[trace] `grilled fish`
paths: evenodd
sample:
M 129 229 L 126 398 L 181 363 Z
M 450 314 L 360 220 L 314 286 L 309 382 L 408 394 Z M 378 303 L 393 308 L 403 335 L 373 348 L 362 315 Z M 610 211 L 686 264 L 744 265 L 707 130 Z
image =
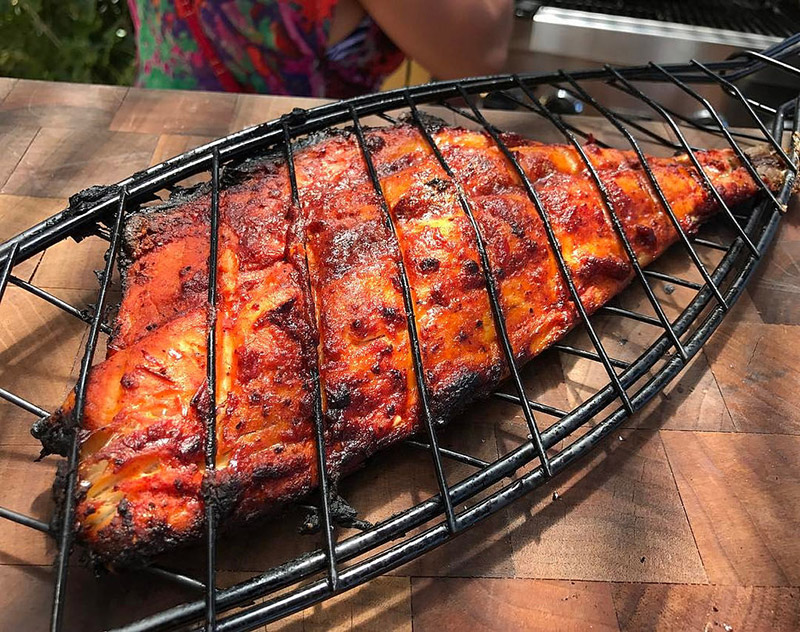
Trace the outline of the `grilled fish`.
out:
M 313 422 L 316 374 L 321 386 L 327 465 L 334 480 L 377 451 L 420 430 L 423 422 L 410 345 L 408 318 L 415 318 L 433 420 L 444 421 L 496 387 L 508 372 L 494 323 L 474 230 L 458 198 L 463 192 L 482 235 L 517 364 L 524 363 L 566 334 L 579 319 L 548 242 L 542 221 L 513 168 L 487 134 L 428 122 L 429 129 L 455 177 L 450 179 L 418 130 L 409 124 L 365 130 L 365 140 L 387 204 L 383 208 L 353 130 L 330 132 L 294 153 L 300 206 L 294 204 L 288 166 L 280 154 L 240 166 L 220 193 L 217 333 L 217 469 L 211 474 L 204 467 L 204 424 L 210 412 L 206 359 L 210 192 L 206 188 L 188 199 L 134 212 L 125 223 L 121 266 L 123 297 L 108 346 L 107 359 L 91 369 L 80 433 L 80 458 L 75 529 L 97 561 L 107 564 L 136 564 L 177 544 L 198 540 L 204 529 L 204 488 L 212 484 L 223 526 L 248 522 L 315 489 L 318 481 Z M 583 304 L 590 314 L 630 283 L 634 271 L 596 185 L 573 146 L 540 144 L 509 133 L 502 136 L 540 196 Z M 634 153 L 588 143 L 584 149 L 601 179 L 640 263 L 646 266 L 679 237 Z M 683 228 L 690 235 L 719 208 L 687 157 L 648 158 L 647 162 Z M 714 150 L 696 154 L 723 200 L 732 207 L 756 196 L 759 187 L 731 151 Z M 64 454 L 76 396 L 72 393 L 62 408 L 34 428 L 46 451 Z M 414 315 L 404 309 L 399 263 L 407 270 Z M 780 179 L 774 168 L 765 170 L 774 188 Z M 387 209 L 396 225 L 397 240 L 386 220 Z

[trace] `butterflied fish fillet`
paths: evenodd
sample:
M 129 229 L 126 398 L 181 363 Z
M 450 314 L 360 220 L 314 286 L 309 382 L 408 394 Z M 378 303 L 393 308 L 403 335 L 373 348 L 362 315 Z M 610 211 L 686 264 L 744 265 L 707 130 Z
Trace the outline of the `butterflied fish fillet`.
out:
M 218 450 L 216 479 L 222 526 L 250 521 L 316 488 L 317 480 L 313 425 L 313 375 L 318 365 L 322 386 L 327 460 L 332 478 L 348 472 L 373 453 L 421 429 L 422 423 L 398 268 L 401 255 L 408 271 L 427 387 L 435 419 L 446 419 L 491 390 L 508 374 L 496 334 L 473 230 L 457 198 L 457 185 L 466 193 L 486 243 L 516 360 L 522 364 L 565 335 L 579 318 L 559 273 L 539 217 L 512 168 L 485 133 L 441 126 L 431 129 L 459 184 L 448 178 L 418 131 L 408 125 L 366 131 L 366 139 L 399 234 L 399 250 L 386 223 L 355 135 L 346 131 L 328 134 L 295 153 L 301 208 L 293 206 L 287 166 L 280 156 L 249 164 L 220 194 L 217 425 Z M 91 370 L 80 434 L 79 497 L 76 513 L 77 536 L 101 563 L 133 563 L 200 536 L 204 527 L 204 419 L 209 407 L 206 379 L 206 335 L 210 197 L 207 189 L 186 200 L 136 212 L 126 221 L 122 259 L 123 297 L 105 360 Z M 575 150 L 567 145 L 544 145 L 510 134 L 504 137 L 542 199 L 585 307 L 591 313 L 631 282 L 633 271 L 595 185 Z M 634 154 L 589 143 L 584 148 L 600 176 L 642 265 L 649 263 L 678 238 Z M 686 156 L 649 159 L 649 164 L 684 229 L 690 234 L 719 209 Z M 697 153 L 721 197 L 732 207 L 758 194 L 757 185 L 730 150 Z M 63 453 L 75 394 L 59 410 L 33 430 L 48 451 Z

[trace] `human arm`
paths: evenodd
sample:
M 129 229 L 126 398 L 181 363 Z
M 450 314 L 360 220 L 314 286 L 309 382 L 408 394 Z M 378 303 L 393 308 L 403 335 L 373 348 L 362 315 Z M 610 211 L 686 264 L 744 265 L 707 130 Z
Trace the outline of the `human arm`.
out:
M 492 74 L 500 71 L 505 63 L 513 20 L 513 0 L 359 0 L 364 9 L 400 49 L 439 79 L 448 79 L 474 75 Z

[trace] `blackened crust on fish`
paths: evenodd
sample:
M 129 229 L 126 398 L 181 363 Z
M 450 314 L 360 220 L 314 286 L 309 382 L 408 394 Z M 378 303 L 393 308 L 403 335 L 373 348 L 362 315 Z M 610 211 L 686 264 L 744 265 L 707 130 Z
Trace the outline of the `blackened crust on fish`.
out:
M 453 380 L 438 387 L 432 400 L 431 411 L 433 418 L 437 424 L 442 424 L 465 411 L 468 405 L 474 401 L 488 397 L 500 382 L 503 374 L 501 366 L 499 364 L 490 366 L 487 374 L 467 371 L 453 376 Z
M 110 186 L 91 186 L 73 195 L 69 199 L 69 204 L 63 215 L 59 221 L 78 216 L 105 200 L 118 196 L 120 192 L 120 187 L 116 185 Z M 70 235 L 76 242 L 95 233 L 95 224 L 88 224 L 76 231 L 72 231 Z M 113 213 L 116 209 L 116 205 L 112 205 L 111 209 L 99 220 L 109 226 L 114 224 L 108 219 L 113 217 Z
M 137 210 L 128 217 L 123 238 L 123 299 L 106 361 L 91 370 L 83 428 L 76 529 L 98 564 L 136 565 L 169 548 L 198 540 L 203 531 L 205 498 L 217 504 L 221 530 L 256 521 L 317 488 L 313 417 L 315 380 L 323 393 L 325 442 L 329 474 L 335 479 L 352 471 L 375 452 L 422 429 L 422 421 L 399 271 L 401 258 L 408 273 L 422 358 L 434 421 L 442 423 L 497 386 L 509 374 L 498 341 L 473 230 L 457 197 L 463 190 L 483 234 L 515 360 L 521 364 L 552 344 L 578 322 L 577 312 L 561 278 L 540 219 L 516 175 L 486 135 L 425 120 L 456 176 L 452 183 L 413 125 L 365 129 L 366 147 L 375 165 L 398 235 L 395 243 L 351 129 L 318 134 L 294 148 L 301 207 L 294 208 L 283 154 L 275 151 L 225 168 L 220 205 L 217 462 L 213 477 L 205 471 L 201 447 L 210 403 L 205 385 L 205 360 L 209 187 L 179 192 L 166 204 Z M 572 148 L 506 136 L 541 196 L 586 309 L 592 312 L 628 283 L 632 270 L 592 183 Z M 643 188 L 630 153 L 592 146 L 590 153 L 600 177 L 612 185 L 614 204 L 643 264 L 660 254 L 677 237 L 655 198 Z M 717 209 L 684 160 L 653 159 L 651 167 L 685 228 L 692 229 Z M 755 194 L 756 186 L 728 151 L 697 154 L 708 165 L 721 196 L 737 203 Z M 73 399 L 34 430 L 48 450 L 66 453 Z
M 119 512 L 108 524 L 97 532 L 98 547 L 88 549 L 90 563 L 94 566 L 105 566 L 111 561 L 107 554 L 97 551 L 115 551 L 113 562 L 116 567 L 137 568 L 148 565 L 154 557 L 163 551 L 178 548 L 199 540 L 204 532 L 204 524 L 202 520 L 198 520 L 190 527 L 179 532 L 163 522 L 155 522 L 147 524 L 143 527 L 135 523 L 132 517 Z M 80 542 L 83 534 L 79 526 L 77 535 Z
M 66 461 L 60 461 L 57 466 L 52 488 L 52 492 L 54 503 L 54 510 L 52 514 L 51 522 L 50 526 L 53 533 L 57 533 L 61 530 L 64 505 L 66 494 L 68 474 L 68 465 Z
M 747 155 L 753 163 L 759 176 L 770 189 L 777 192 L 782 186 L 785 179 L 787 168 L 783 160 L 779 155 L 766 145 L 758 145 L 746 150 Z M 793 142 L 797 142 L 797 138 L 793 138 Z
M 74 424 L 71 421 L 71 415 L 65 415 L 60 408 L 53 416 L 40 418 L 33 423 L 31 430 L 31 435 L 42 443 L 42 448 L 39 459 L 52 454 L 63 456 L 67 456 L 72 437 L 72 433 L 69 427 Z
M 107 199 L 118 196 L 120 192 L 120 187 L 116 185 L 108 186 L 99 186 L 95 185 L 87 188 L 69 197 L 69 205 L 70 213 L 77 215 L 96 205 L 100 202 Z
M 203 487 L 204 497 L 214 503 L 217 511 L 216 515 L 219 521 L 224 522 L 234 514 L 235 510 L 241 499 L 241 497 L 245 490 L 245 486 L 243 482 L 237 478 L 229 475 L 225 471 L 218 475 L 215 471 L 215 475 L 211 481 L 207 476 L 204 480 Z

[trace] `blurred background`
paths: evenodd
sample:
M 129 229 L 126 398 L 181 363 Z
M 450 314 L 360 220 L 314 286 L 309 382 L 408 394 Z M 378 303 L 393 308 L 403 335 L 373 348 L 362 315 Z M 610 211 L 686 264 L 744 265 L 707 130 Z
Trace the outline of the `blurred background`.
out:
M 133 24 L 126 0 L 0 0 L 0 76 L 32 79 L 118 85 L 133 85 L 137 73 L 136 45 Z M 429 81 L 432 77 L 420 64 L 407 60 L 384 81 L 383 89 L 390 89 L 407 85 L 415 85 Z
M 0 0 L 0 75 L 22 78 L 108 84 L 129 85 L 133 82 L 136 71 L 136 54 L 132 23 L 125 0 Z
M 493 71 L 518 72 L 581 68 L 606 64 L 633 65 L 649 60 L 667 63 L 696 59 L 721 60 L 746 48 L 761 50 L 800 30 L 800 0 L 513 0 L 507 0 L 503 10 L 514 15 L 510 32 L 503 35 L 504 59 Z M 137 61 L 135 35 L 127 0 L 0 0 L 0 76 L 78 82 L 131 85 L 137 80 Z M 431 79 L 430 58 L 426 64 L 406 59 L 396 70 L 376 84 L 383 89 L 423 83 Z M 555 108 L 572 114 L 581 107 L 556 93 L 542 96 Z M 764 91 L 787 90 L 784 76 L 766 77 Z M 440 47 L 434 59 L 447 59 L 449 49 Z M 622 107 L 625 97 L 615 94 Z

